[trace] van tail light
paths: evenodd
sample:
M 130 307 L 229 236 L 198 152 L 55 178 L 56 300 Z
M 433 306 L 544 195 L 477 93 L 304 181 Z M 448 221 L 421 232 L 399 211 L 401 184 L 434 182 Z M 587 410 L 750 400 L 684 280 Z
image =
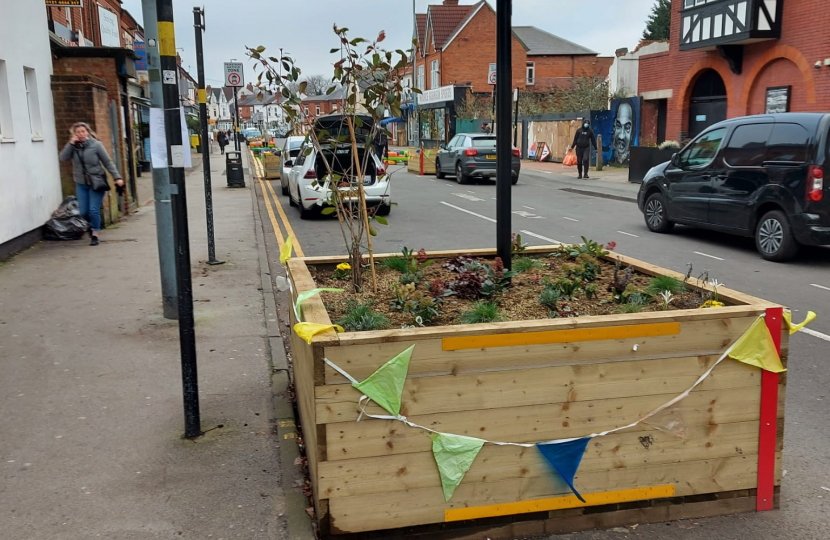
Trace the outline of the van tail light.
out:
M 306 179 L 317 179 L 317 175 L 316 170 L 312 168 L 307 171 L 303 178 Z
M 477 155 L 478 153 L 479 152 L 475 149 L 470 148 L 465 150 L 465 155 L 469 157 L 472 157 Z
M 513 149 L 512 152 L 513 156 L 516 157 L 521 157 L 521 154 L 519 149 Z
M 818 166 L 810 166 L 807 185 L 807 196 L 809 201 L 818 202 L 823 199 L 824 181 L 823 169 Z

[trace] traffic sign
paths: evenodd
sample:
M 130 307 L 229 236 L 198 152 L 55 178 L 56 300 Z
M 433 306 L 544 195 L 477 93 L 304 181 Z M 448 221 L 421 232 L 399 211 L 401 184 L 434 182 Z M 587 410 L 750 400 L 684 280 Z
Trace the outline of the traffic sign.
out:
M 224 62 L 225 74 L 225 85 L 229 87 L 244 87 L 244 64 L 240 62 Z
M 497 85 L 497 65 L 498 64 L 494 63 L 489 64 L 488 83 L 491 85 Z

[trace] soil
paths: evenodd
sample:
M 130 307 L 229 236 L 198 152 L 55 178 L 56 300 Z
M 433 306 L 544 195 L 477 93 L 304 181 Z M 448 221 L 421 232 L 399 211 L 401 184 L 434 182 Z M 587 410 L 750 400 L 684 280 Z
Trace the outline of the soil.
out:
M 547 282 L 553 282 L 568 275 L 568 271 L 579 267 L 580 261 L 561 255 L 552 254 L 547 256 L 529 256 L 543 263 L 544 267 L 519 274 L 512 279 L 512 285 L 493 297 L 481 297 L 480 300 L 496 301 L 504 321 L 515 321 L 607 315 L 621 312 L 622 305 L 615 298 L 614 283 L 615 263 L 603 260 L 590 259 L 601 267 L 601 272 L 593 282 L 583 282 L 583 288 L 570 299 L 563 298 L 559 301 L 555 312 L 539 303 L 539 297 Z M 390 308 L 395 296 L 394 286 L 398 285 L 402 274 L 378 263 L 376 269 L 378 284 L 378 294 L 371 292 L 371 274 L 367 268 L 364 272 L 365 292 L 353 293 L 350 278 L 335 279 L 333 265 L 310 266 L 309 269 L 318 287 L 345 289 L 344 293 L 322 293 L 321 297 L 333 322 L 337 323 L 348 311 L 348 305 L 354 301 L 371 304 L 372 309 L 386 316 L 392 329 L 415 324 L 414 315 Z M 476 300 L 463 299 L 456 296 L 447 296 L 439 307 L 440 314 L 425 326 L 459 325 L 462 314 L 471 309 Z M 449 287 L 459 275 L 443 267 L 447 259 L 441 259 L 421 270 L 423 278 L 417 285 L 417 290 L 429 295 L 428 284 L 439 278 Z M 699 308 L 711 295 L 688 284 L 685 292 L 674 294 L 668 310 Z M 640 293 L 648 289 L 652 277 L 633 271 L 630 282 Z M 648 303 L 642 306 L 642 312 L 663 311 L 663 298 L 656 296 L 647 297 Z M 596 298 L 587 299 L 584 288 L 591 283 L 596 284 Z M 493 265 L 494 259 L 475 258 L 480 264 Z

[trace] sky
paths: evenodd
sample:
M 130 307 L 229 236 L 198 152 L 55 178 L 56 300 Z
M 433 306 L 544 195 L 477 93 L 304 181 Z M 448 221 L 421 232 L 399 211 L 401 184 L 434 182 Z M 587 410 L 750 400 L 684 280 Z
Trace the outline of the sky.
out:
M 328 53 L 331 49 L 340 46 L 332 31 L 333 23 L 350 28 L 350 36 L 372 39 L 383 29 L 387 33 L 386 48 L 409 48 L 412 35 L 412 0 L 192 0 L 173 0 L 177 44 L 185 68 L 196 78 L 196 63 L 193 12 L 194 5 L 204 6 L 206 14 L 206 31 L 204 36 L 206 77 L 208 86 L 220 86 L 223 79 L 223 63 L 235 58 L 246 63 L 246 82 L 256 82 L 252 61 L 245 56 L 245 46 L 266 46 L 266 55 L 278 56 L 280 46 L 294 58 L 305 75 L 332 73 L 332 64 L 340 57 Z M 603 56 L 613 56 L 615 50 L 623 47 L 634 48 L 640 40 L 648 15 L 656 0 L 514 0 L 513 26 L 531 25 L 599 52 Z M 138 21 L 142 21 L 142 0 L 123 0 L 123 5 Z M 416 0 L 418 13 L 425 12 L 428 4 L 439 4 L 442 0 Z M 461 4 L 476 4 L 475 0 L 461 0 Z M 488 0 L 494 8 L 495 0 Z

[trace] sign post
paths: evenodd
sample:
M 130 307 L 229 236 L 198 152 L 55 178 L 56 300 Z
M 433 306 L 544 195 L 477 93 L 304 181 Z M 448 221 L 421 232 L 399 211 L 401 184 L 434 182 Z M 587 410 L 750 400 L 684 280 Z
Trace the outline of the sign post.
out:
M 238 94 L 236 88 L 244 87 L 244 64 L 240 62 L 227 62 L 224 64 L 225 72 L 225 85 L 234 88 L 235 118 L 235 131 L 234 135 L 235 145 L 236 152 L 241 152 L 241 145 L 239 139 L 239 117 Z
M 497 253 L 502 259 L 505 268 L 512 269 L 511 215 L 512 209 L 512 149 L 511 140 L 512 88 L 512 0 L 497 0 L 497 16 L 496 31 L 498 71 L 496 91 L 496 113 L 497 127 L 496 131 L 497 161 L 497 192 L 496 227 Z
M 496 114 L 496 96 L 497 74 L 497 63 L 489 63 L 488 79 L 488 83 L 493 86 L 492 93 L 492 103 L 491 124 L 491 130 L 495 122 Z

